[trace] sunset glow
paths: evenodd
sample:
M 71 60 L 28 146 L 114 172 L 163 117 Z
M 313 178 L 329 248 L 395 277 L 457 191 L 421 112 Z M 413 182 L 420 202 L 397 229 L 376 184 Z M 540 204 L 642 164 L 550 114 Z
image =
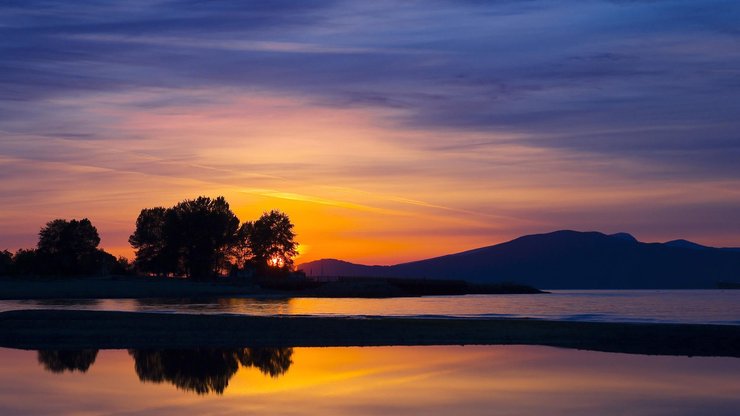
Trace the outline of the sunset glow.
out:
M 0 250 L 34 246 L 41 226 L 53 218 L 90 218 L 101 234 L 101 247 L 116 255 L 134 255 L 127 240 L 143 207 L 168 206 L 187 198 L 224 195 L 242 222 L 252 220 L 275 208 L 289 214 L 302 247 L 297 263 L 329 257 L 370 264 L 392 264 L 498 243 L 524 234 L 564 229 L 630 232 L 644 242 L 683 238 L 713 246 L 740 246 L 740 143 L 737 138 L 739 51 L 734 31 L 740 9 L 735 2 L 593 2 L 438 2 L 431 6 L 414 3 L 364 2 L 302 2 L 255 6 L 141 4 L 130 8 L 57 2 L 53 8 L 25 8 L 17 1 L 0 7 L 0 50 L 4 57 L 0 77 Z
M 277 256 L 270 258 L 268 261 L 269 266 L 272 267 L 280 268 L 284 266 L 285 262 L 283 258 L 278 256 Z
M 0 415 L 491 415 L 737 415 L 740 402 L 740 0 L 339 0 L 0 0 Z

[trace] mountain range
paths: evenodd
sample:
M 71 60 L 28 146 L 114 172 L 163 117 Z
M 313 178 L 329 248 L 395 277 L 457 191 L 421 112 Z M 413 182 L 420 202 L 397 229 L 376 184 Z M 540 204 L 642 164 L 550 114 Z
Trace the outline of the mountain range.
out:
M 543 289 L 683 289 L 716 288 L 719 282 L 740 282 L 740 249 L 708 247 L 685 240 L 675 240 L 663 243 L 644 243 L 627 233 L 610 234 L 563 230 L 544 234 L 528 235 L 503 243 L 434 258 L 388 266 L 369 266 L 333 259 L 326 259 L 305 263 L 297 266 L 309 276 L 382 277 L 443 279 L 458 279 L 478 283 L 512 282 L 530 285 Z

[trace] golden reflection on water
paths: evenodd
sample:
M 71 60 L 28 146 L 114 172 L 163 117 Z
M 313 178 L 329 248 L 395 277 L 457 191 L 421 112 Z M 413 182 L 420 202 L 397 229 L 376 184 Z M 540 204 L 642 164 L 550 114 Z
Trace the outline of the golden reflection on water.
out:
M 180 389 L 168 381 L 142 383 L 134 368 L 134 362 L 127 351 L 101 350 L 87 371 L 52 373 L 38 363 L 36 351 L 0 350 L 0 414 L 165 414 L 190 415 L 213 414 L 354 414 L 584 414 L 694 414 L 733 415 L 740 406 L 740 358 L 716 358 L 660 357 L 582 351 L 530 346 L 455 346 L 449 347 L 396 347 L 294 348 L 289 358 L 291 362 L 284 373 L 272 376 L 254 366 L 241 366 L 228 379 L 223 394 L 198 394 Z

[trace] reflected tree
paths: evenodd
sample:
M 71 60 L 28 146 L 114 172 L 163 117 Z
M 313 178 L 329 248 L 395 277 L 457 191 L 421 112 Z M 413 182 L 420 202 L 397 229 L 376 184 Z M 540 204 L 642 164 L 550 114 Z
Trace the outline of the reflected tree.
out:
M 99 350 L 39 350 L 37 357 L 39 363 L 48 371 L 55 373 L 62 373 L 67 371 L 71 372 L 78 371 L 84 373 L 94 364 Z
M 276 377 L 286 373 L 292 363 L 292 348 L 246 348 L 242 349 L 206 349 L 184 350 L 129 350 L 129 354 L 134 358 L 136 372 L 141 381 L 158 383 L 167 382 L 182 390 L 194 392 L 198 394 L 207 394 L 211 393 L 222 394 L 225 390 L 229 382 L 241 365 L 245 367 L 255 367 L 265 374 Z
M 264 374 L 276 378 L 281 375 L 285 374 L 292 364 L 292 358 L 293 348 L 247 348 L 242 350 L 239 358 L 242 365 L 246 367 L 254 367 Z
M 222 394 L 231 378 L 239 368 L 239 362 L 233 351 L 208 349 L 199 349 L 195 350 L 130 350 L 129 354 L 135 359 L 135 369 L 140 380 L 157 383 L 168 382 L 185 391 L 190 391 L 200 394 L 214 393 Z

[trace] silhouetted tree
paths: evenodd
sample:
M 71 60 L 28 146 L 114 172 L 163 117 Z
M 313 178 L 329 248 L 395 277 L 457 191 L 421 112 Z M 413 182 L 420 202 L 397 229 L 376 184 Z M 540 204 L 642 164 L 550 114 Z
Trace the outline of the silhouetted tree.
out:
M 7 250 L 2 250 L 4 251 L 0 251 L 0 276 L 5 275 L 11 274 L 12 270 L 13 262 L 13 254 Z
M 253 258 L 254 263 L 260 275 L 270 274 L 269 270 L 291 270 L 293 263 L 293 258 L 297 253 L 297 244 L 294 239 L 293 225 L 287 215 L 277 210 L 273 210 L 268 213 L 264 213 L 258 220 L 244 224 L 242 233 L 246 236 L 246 245 Z
M 141 211 L 137 219 L 135 231 L 129 238 L 129 242 L 136 250 L 135 259 L 134 263 L 137 269 L 146 272 L 162 275 L 177 271 L 177 257 L 176 248 L 169 244 L 164 235 L 165 224 L 165 220 L 167 216 L 167 209 L 160 207 L 146 208 Z
M 100 239 L 97 231 L 88 218 L 80 220 L 74 220 L 69 221 L 61 219 L 50 221 L 39 233 L 39 239 L 36 252 L 39 262 L 43 269 L 39 270 L 42 274 L 81 275 L 88 275 L 105 272 L 111 268 L 115 262 L 115 258 L 109 254 L 97 249 Z
M 132 262 L 127 258 L 123 256 L 119 256 L 116 260 L 113 268 L 111 271 L 112 274 L 121 275 L 127 275 L 133 273 L 134 266 Z
M 136 250 L 135 264 L 139 270 L 161 275 L 170 273 L 179 275 L 184 274 L 191 278 L 200 279 L 212 277 L 220 271 L 228 268 L 227 261 L 240 244 L 241 238 L 238 219 L 222 196 L 214 199 L 199 196 L 197 199 L 183 201 L 168 209 L 160 207 L 142 210 L 137 220 L 136 229 L 128 240 Z
M 97 230 L 92 224 L 89 219 L 85 218 L 79 221 L 74 219 L 70 221 L 62 219 L 56 219 L 49 222 L 46 225 L 39 233 L 38 250 L 47 253 L 82 253 L 94 251 L 100 242 L 100 240 Z
M 239 220 L 230 209 L 229 205 L 222 196 L 214 199 L 206 197 L 198 197 L 197 199 L 182 201 L 167 211 L 165 222 L 165 235 L 167 244 L 173 244 L 182 256 L 182 263 L 188 276 L 198 279 L 211 277 L 226 266 L 225 262 L 239 239 Z
M 162 207 L 143 209 L 137 219 L 136 228 L 128 240 L 136 250 L 135 266 L 140 271 L 162 275 L 168 274 L 183 275 L 197 279 L 212 277 L 222 272 L 231 270 L 233 274 L 248 263 L 254 266 L 258 275 L 287 273 L 291 271 L 297 245 L 294 240 L 293 225 L 286 214 L 276 211 L 263 214 L 257 221 L 245 223 L 240 228 L 239 221 L 223 197 L 214 198 L 200 197 L 193 200 L 185 200 L 168 209 Z
M 78 371 L 84 373 L 94 364 L 97 356 L 98 350 L 39 350 L 37 357 L 39 363 L 43 365 L 46 370 L 55 373 L 61 373 L 67 371 L 71 372 Z
M 39 264 L 37 251 L 33 249 L 19 249 L 13 256 L 12 274 L 17 275 L 26 276 L 36 274 L 40 272 L 38 264 Z

